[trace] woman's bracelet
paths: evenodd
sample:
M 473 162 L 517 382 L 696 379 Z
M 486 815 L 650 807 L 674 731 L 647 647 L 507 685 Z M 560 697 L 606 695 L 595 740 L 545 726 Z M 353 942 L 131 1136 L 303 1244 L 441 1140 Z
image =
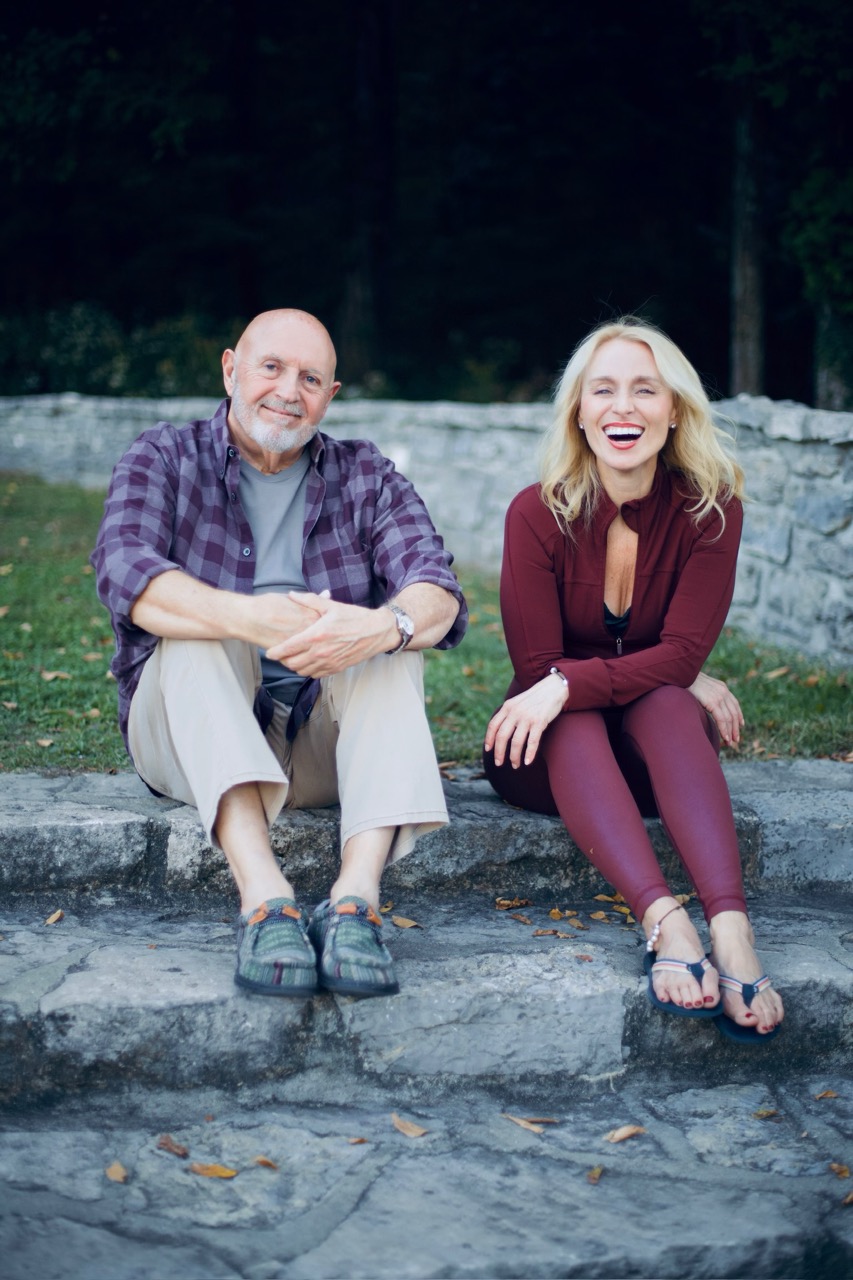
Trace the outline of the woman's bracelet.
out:
M 549 670 L 549 675 L 556 675 L 564 684 L 566 693 L 564 703 L 568 699 L 569 689 L 569 683 L 567 677 L 557 668 L 552 666 Z

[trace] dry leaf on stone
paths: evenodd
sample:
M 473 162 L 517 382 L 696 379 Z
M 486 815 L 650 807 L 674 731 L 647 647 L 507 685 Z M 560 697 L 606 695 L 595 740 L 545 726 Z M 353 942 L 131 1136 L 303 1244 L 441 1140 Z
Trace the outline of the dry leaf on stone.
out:
M 850 1174 L 849 1166 L 835 1162 L 831 1162 L 829 1165 L 829 1169 L 839 1178 L 848 1178 Z
M 392 915 L 391 918 L 392 923 L 399 928 L 404 929 L 418 928 L 422 930 L 423 926 L 417 922 L 405 917 L 396 915 Z
M 389 901 L 385 903 L 380 905 L 380 913 L 386 914 L 392 910 L 394 905 L 393 900 L 389 900 Z
M 530 918 L 520 913 L 514 912 L 509 912 L 511 918 L 525 925 L 529 926 L 533 923 Z
M 613 909 L 623 915 L 627 916 L 631 914 L 630 910 L 627 906 L 616 904 Z
M 127 1182 L 129 1175 L 127 1170 L 119 1161 L 115 1160 L 105 1169 L 105 1175 L 110 1181 L 123 1184 Z
M 633 1137 L 645 1134 L 646 1130 L 644 1127 L 635 1125 L 624 1125 L 611 1131 L 605 1135 L 605 1141 L 612 1143 L 620 1143 Z
M 602 911 L 597 911 L 590 914 L 590 918 L 597 921 L 606 921 L 608 917 L 606 912 Z
M 237 1176 L 237 1170 L 225 1166 L 217 1163 L 205 1163 L 193 1162 L 188 1166 L 190 1171 L 198 1175 L 208 1178 L 229 1179 Z
M 779 1113 L 777 1109 L 769 1108 L 764 1108 L 753 1112 L 753 1117 L 760 1120 L 766 1120 L 779 1117 Z
M 592 1185 L 597 1185 L 604 1171 L 604 1166 L 598 1165 L 588 1171 L 586 1177 L 588 1182 Z
M 848 1195 L 843 1198 L 841 1202 L 842 1206 L 847 1207 L 853 1206 L 853 1190 Z
M 429 1131 L 415 1123 L 401 1118 L 396 1112 L 391 1112 L 391 1119 L 394 1126 L 400 1133 L 410 1138 L 417 1138 L 423 1136 Z
M 690 902 L 695 895 L 690 893 L 683 893 L 674 895 L 677 902 L 682 906 L 683 906 Z
M 559 937 L 560 935 L 556 929 L 535 929 L 532 934 L 533 937 L 552 936 Z
M 44 921 L 45 925 L 52 925 L 57 923 L 64 918 L 64 910 L 59 909 L 53 913 Z
M 593 962 L 593 956 L 586 954 L 577 954 L 575 957 L 576 960 L 582 962 Z
M 815 1100 L 821 1100 L 837 1098 L 839 1096 L 837 1092 L 831 1089 L 827 1089 L 814 1096 L 815 1096 Z
M 496 898 L 495 906 L 497 910 L 506 911 L 516 908 L 532 905 L 530 900 L 517 897 L 511 899 L 502 897 Z
M 595 901 L 608 902 L 614 902 L 618 899 L 614 896 L 603 894 L 597 894 L 594 898 Z
M 157 1145 L 157 1149 L 162 1150 L 181 1158 L 187 1158 L 189 1154 L 189 1149 L 179 1143 L 169 1134 L 162 1134 L 158 1140 Z
M 544 1131 L 544 1127 L 542 1123 L 537 1123 L 536 1121 L 518 1117 L 508 1113 L 501 1113 L 503 1117 L 526 1130 L 541 1135 Z
M 358 1145 L 367 1144 L 368 1140 L 363 1137 L 352 1137 L 348 1139 L 348 1145 Z
M 253 1163 L 258 1166 L 275 1170 L 279 1168 L 278 1164 L 267 1157 L 262 1155 L 254 1157 Z

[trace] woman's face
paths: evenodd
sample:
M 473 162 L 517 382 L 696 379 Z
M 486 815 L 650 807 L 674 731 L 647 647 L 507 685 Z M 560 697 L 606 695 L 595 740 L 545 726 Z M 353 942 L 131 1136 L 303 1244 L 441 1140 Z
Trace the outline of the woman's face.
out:
M 610 479 L 623 493 L 627 487 L 637 487 L 639 497 L 651 488 L 658 455 L 665 445 L 674 416 L 674 397 L 661 378 L 651 350 L 645 343 L 614 337 L 598 347 L 590 361 L 583 379 L 579 416 L 588 443 L 597 460 L 599 474 L 606 490 Z

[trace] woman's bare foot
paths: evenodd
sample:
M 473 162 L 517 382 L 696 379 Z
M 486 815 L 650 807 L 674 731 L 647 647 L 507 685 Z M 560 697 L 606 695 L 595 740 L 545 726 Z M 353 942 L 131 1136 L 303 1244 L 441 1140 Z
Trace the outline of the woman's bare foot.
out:
M 655 925 L 661 925 L 654 949 L 658 957 L 695 963 L 704 959 L 705 953 L 698 935 L 687 914 L 674 898 L 657 899 L 647 910 L 643 917 L 642 923 L 647 939 L 652 935 Z M 707 969 L 700 984 L 688 971 L 671 971 L 662 968 L 652 971 L 653 990 L 660 1001 L 675 1004 L 687 1009 L 711 1008 L 718 1004 L 720 997 L 717 972 L 712 968 Z
M 710 920 L 711 958 L 719 973 L 744 983 L 755 983 L 765 973 L 754 949 L 754 936 L 748 917 L 742 912 L 724 910 Z M 749 1009 L 738 992 L 723 988 L 721 992 L 723 1011 L 739 1025 L 753 1028 L 761 1035 L 771 1032 L 785 1017 L 781 996 L 771 987 L 767 987 L 755 996 Z

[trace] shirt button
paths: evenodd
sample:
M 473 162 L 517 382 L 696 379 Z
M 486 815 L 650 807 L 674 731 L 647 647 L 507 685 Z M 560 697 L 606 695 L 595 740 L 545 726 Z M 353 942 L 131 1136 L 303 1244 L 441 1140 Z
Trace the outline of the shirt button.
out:
M 236 492 L 232 491 L 231 490 L 230 497 L 230 498 L 232 502 L 236 501 L 236 496 L 237 498 Z
M 251 554 L 251 547 L 244 547 L 242 553 L 244 557 L 249 557 Z
M 236 456 L 236 452 L 233 447 L 229 447 L 227 451 L 227 455 L 230 459 Z

